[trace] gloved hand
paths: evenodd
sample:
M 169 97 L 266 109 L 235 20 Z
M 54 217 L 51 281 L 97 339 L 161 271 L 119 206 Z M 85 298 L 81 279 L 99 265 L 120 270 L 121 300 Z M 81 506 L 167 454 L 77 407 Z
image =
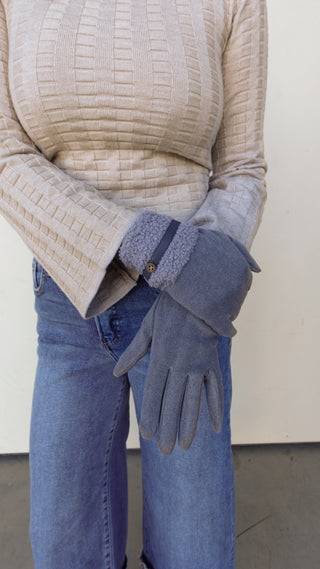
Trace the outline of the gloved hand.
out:
M 175 300 L 196 316 L 202 319 L 219 334 L 230 337 L 234 336 L 236 332 L 232 322 L 237 316 L 252 283 L 251 271 L 260 272 L 260 268 L 244 246 L 234 238 L 222 232 L 196 228 L 183 222 L 170 233 L 171 218 L 151 211 L 144 211 L 126 234 L 119 252 L 120 259 L 129 268 L 134 268 L 144 275 L 150 286 L 158 287 L 165 291 Z
M 252 276 L 251 271 L 257 272 L 261 270 L 253 258 L 241 243 L 222 232 L 206 230 L 200 228 L 197 242 L 188 261 L 174 282 L 165 288 L 166 292 L 175 300 L 196 316 L 202 319 L 219 334 L 229 337 L 236 335 L 236 330 L 232 324 L 233 320 L 238 316 L 239 312 L 252 283 Z
M 146 354 L 151 346 L 150 359 L 143 392 L 142 408 L 139 426 L 142 437 L 146 439 L 153 439 L 158 428 L 157 444 L 160 451 L 167 456 L 172 452 L 178 435 L 179 446 L 186 451 L 190 446 L 194 437 L 198 418 L 203 382 L 206 388 L 206 395 L 212 426 L 216 432 L 221 432 L 223 417 L 223 386 L 217 348 L 218 335 L 206 323 L 196 317 L 175 301 L 165 292 L 161 292 L 153 305 L 146 315 L 138 332 L 115 366 L 113 372 L 116 377 L 128 372 L 140 358 Z

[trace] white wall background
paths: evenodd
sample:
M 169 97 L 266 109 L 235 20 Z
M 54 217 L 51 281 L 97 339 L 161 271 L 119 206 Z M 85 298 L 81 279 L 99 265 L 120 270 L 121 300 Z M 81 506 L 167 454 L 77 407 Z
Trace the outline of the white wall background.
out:
M 267 178 L 269 195 L 262 224 L 251 251 L 263 270 L 254 277 L 254 283 L 236 323 L 238 332 L 233 341 L 232 367 L 233 371 L 232 432 L 234 444 L 320 441 L 320 348 L 319 344 L 320 314 L 319 292 L 320 288 L 320 176 L 319 172 L 320 134 L 319 106 L 320 94 L 319 51 L 320 2 L 315 0 L 304 3 L 300 0 L 268 0 L 269 28 L 269 73 L 265 131 L 265 149 L 269 168 Z M 0 453 L 27 452 L 33 381 L 36 363 L 36 339 L 31 270 L 31 254 L 6 222 L 0 218 L 0 268 Z M 137 446 L 137 431 L 133 412 L 131 430 L 128 447 Z

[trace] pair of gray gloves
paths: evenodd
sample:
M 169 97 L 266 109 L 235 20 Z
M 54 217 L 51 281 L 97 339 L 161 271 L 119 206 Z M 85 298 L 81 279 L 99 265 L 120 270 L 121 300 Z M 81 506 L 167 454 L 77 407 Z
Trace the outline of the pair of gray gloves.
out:
M 176 222 L 169 217 L 145 210 L 140 215 L 126 234 L 119 251 L 120 260 L 129 268 L 135 268 L 144 276 L 150 286 L 160 288 L 161 292 L 145 317 L 138 332 L 118 361 L 113 372 L 116 377 L 128 372 L 150 349 L 150 359 L 145 382 L 139 426 L 142 437 L 150 440 L 157 434 L 157 445 L 161 453 L 167 455 L 171 453 L 178 437 L 180 447 L 186 450 L 190 447 L 196 430 L 203 384 L 205 384 L 207 401 L 213 429 L 217 432 L 221 432 L 223 419 L 223 385 L 217 350 L 218 335 L 231 337 L 237 334 L 232 322 L 237 317 L 252 282 L 251 271 L 260 272 L 260 268 L 242 244 L 230 236 L 218 231 L 212 231 Z

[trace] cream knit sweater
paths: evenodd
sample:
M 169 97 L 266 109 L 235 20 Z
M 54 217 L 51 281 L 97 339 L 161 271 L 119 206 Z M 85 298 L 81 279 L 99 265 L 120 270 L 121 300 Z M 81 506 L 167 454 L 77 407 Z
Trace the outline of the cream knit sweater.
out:
M 266 195 L 265 180 L 267 165 L 264 158 L 263 129 L 267 73 L 267 16 L 265 0 L 1 0 L 0 5 L 0 211 L 85 319 L 97 315 L 125 295 L 135 285 L 138 273 L 126 270 L 116 259 L 115 255 L 124 235 L 141 210 L 150 209 L 193 224 L 226 232 L 250 248 L 260 222 Z

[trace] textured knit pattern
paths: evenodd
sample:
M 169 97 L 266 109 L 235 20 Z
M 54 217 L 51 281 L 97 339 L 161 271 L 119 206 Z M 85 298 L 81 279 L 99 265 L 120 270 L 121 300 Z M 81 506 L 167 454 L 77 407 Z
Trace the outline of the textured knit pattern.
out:
M 119 251 L 119 259 L 129 268 L 135 268 L 141 275 L 146 267 L 147 262 L 151 260 L 153 253 L 163 237 L 171 221 L 170 217 L 150 211 L 144 211 L 138 217 L 127 232 L 125 236 Z M 198 231 L 194 226 L 181 222 L 177 230 L 159 262 L 156 271 L 152 273 L 148 281 L 149 285 L 156 288 L 163 288 L 168 286 L 174 282 L 184 266 L 188 261 L 197 241 Z
M 54 0 L 0 0 L 0 211 L 18 232 L 26 244 L 85 318 L 99 313 L 127 293 L 135 283 L 137 271 L 127 271 L 114 257 L 126 232 L 143 209 L 154 210 L 191 223 L 225 231 L 249 247 L 260 223 L 265 197 L 265 174 L 267 169 L 263 149 L 263 126 L 267 71 L 267 19 L 265 0 Z

